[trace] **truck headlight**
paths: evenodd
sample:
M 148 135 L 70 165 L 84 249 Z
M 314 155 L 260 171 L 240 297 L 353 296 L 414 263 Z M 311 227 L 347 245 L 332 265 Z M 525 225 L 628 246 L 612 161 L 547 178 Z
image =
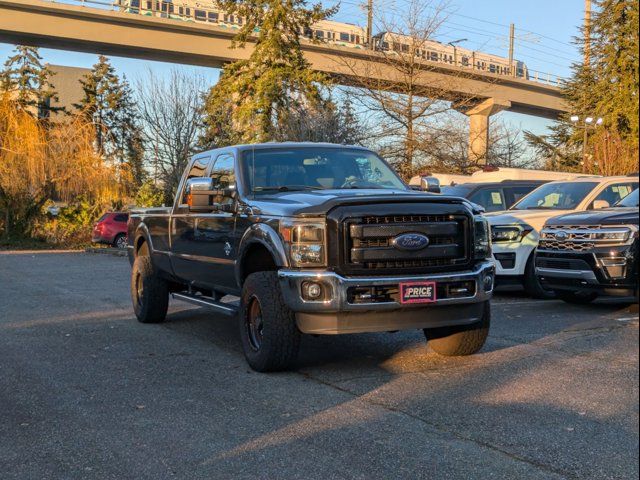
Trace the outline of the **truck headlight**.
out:
M 493 243 L 521 242 L 525 236 L 531 232 L 532 228 L 527 228 L 520 225 L 497 225 L 491 227 L 491 238 Z
M 491 257 L 491 241 L 488 221 L 483 216 L 476 216 L 474 219 L 474 257 L 478 259 L 485 259 Z
M 319 267 L 326 266 L 325 233 L 325 224 L 323 221 L 281 220 L 279 228 L 281 237 L 288 249 L 291 265 L 295 267 Z

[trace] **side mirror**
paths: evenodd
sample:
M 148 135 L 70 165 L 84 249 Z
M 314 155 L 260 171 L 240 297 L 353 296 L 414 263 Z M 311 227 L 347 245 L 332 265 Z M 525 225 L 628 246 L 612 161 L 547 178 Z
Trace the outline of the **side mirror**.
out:
M 209 212 L 213 210 L 213 205 L 212 201 L 214 193 L 213 186 L 213 180 L 208 177 L 200 177 L 187 180 L 186 190 L 187 196 L 187 202 L 190 212 Z
M 595 200 L 593 203 L 593 209 L 602 209 L 609 208 L 610 206 L 609 202 L 608 202 L 605 200 Z
M 440 183 L 438 179 L 434 177 L 422 177 L 420 185 L 422 191 L 426 191 L 432 193 L 441 193 Z

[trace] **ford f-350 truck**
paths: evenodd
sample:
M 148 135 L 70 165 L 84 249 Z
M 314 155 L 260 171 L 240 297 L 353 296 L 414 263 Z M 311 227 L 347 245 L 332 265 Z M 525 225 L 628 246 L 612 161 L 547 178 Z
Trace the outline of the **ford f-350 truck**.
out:
M 132 212 L 128 226 L 129 254 L 132 266 L 131 293 L 136 317 L 146 324 L 165 320 L 170 296 L 237 317 L 242 345 L 248 364 L 258 372 L 288 369 L 296 358 L 302 334 L 334 334 L 422 329 L 432 349 L 443 355 L 470 355 L 482 348 L 488 334 L 494 277 L 488 224 L 476 206 L 461 198 L 434 195 L 410 189 L 378 155 L 364 148 L 326 144 L 274 143 L 223 148 L 194 155 L 180 182 L 173 207 Z M 239 305 L 226 301 L 229 295 L 240 297 Z

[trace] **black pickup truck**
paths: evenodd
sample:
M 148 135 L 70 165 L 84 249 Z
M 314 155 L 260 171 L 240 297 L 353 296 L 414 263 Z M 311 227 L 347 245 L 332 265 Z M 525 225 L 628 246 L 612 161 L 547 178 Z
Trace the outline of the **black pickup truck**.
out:
M 490 305 L 494 279 L 488 226 L 477 207 L 465 200 L 411 190 L 378 155 L 364 148 L 324 144 L 288 143 L 237 146 L 195 154 L 184 174 L 173 207 L 132 212 L 128 226 L 129 252 L 132 268 L 131 291 L 136 317 L 142 322 L 162 322 L 166 316 L 169 296 L 213 309 L 221 313 L 238 316 L 242 344 L 247 361 L 257 371 L 285 370 L 296 360 L 301 334 L 333 334 L 423 329 L 431 348 L 444 355 L 467 355 L 477 352 L 484 345 L 490 325 Z M 240 297 L 239 304 L 228 301 L 229 296 Z
M 640 250 L 639 231 L 639 196 L 637 188 L 611 208 L 567 214 L 548 220 L 543 229 L 535 257 L 536 273 L 546 289 L 553 290 L 562 299 L 570 303 L 589 303 L 601 295 L 623 297 L 638 297 L 638 271 Z

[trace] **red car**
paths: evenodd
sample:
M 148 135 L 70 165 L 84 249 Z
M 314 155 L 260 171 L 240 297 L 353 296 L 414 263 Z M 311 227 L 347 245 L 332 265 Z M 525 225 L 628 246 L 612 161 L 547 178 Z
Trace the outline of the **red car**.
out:
M 118 248 L 127 248 L 127 225 L 129 214 L 121 212 L 111 212 L 103 214 L 93 227 L 92 243 L 99 243 L 108 244 Z

